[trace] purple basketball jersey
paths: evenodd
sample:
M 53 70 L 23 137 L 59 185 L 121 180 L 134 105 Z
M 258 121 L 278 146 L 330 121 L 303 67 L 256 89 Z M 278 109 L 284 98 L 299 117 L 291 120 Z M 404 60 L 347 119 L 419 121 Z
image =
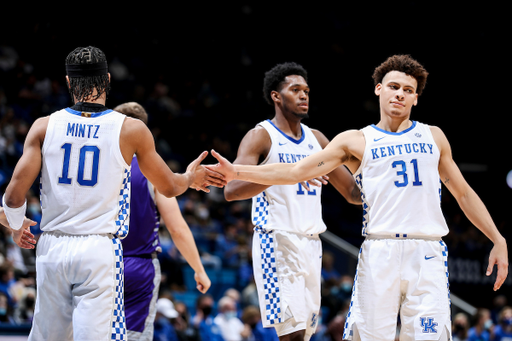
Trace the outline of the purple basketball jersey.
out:
M 160 246 L 158 235 L 159 221 L 159 217 L 154 200 L 149 191 L 148 182 L 140 170 L 136 156 L 134 157 L 131 164 L 131 179 L 130 220 L 130 229 L 127 237 L 122 240 L 124 256 L 138 256 L 149 255 L 157 250 Z

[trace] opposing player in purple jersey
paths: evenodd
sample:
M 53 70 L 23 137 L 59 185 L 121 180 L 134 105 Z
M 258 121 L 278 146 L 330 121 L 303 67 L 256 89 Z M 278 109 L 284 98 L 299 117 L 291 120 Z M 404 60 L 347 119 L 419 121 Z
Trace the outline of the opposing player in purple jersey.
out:
M 137 157 L 134 157 L 131 164 L 131 198 L 130 231 L 127 237 L 122 240 L 125 266 L 125 310 L 128 333 L 128 340 L 153 340 L 153 325 L 156 313 L 156 303 L 161 277 L 160 265 L 157 256 L 161 249 L 158 235 L 160 214 L 172 238 L 178 249 L 195 272 L 195 278 L 198 290 L 203 294 L 209 289 L 211 282 L 204 269 L 192 234 L 180 211 L 176 198 L 167 198 L 158 192 L 142 173 L 139 167 Z M 148 116 L 144 108 L 136 102 L 129 102 L 117 106 L 114 110 L 133 118 L 139 119 L 147 124 Z

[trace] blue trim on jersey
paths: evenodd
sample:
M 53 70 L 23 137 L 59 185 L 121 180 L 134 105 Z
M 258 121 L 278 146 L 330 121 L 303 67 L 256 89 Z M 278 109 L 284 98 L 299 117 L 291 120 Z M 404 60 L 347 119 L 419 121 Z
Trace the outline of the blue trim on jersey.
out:
M 373 128 L 381 132 L 389 135 L 393 135 L 398 136 L 406 133 L 410 131 L 415 128 L 417 122 L 416 121 L 412 121 L 412 126 L 403 131 L 399 132 L 392 132 L 384 130 L 378 127 L 374 124 L 371 125 Z
M 113 110 L 109 109 L 101 112 L 92 112 L 90 113 L 92 118 L 97 117 L 99 117 L 107 114 L 111 112 L 113 112 Z M 71 114 L 79 116 L 83 115 L 81 111 L 77 111 L 70 108 L 65 108 L 65 110 Z
M 289 140 L 294 143 L 296 144 L 300 144 L 305 138 L 305 134 L 302 125 L 301 126 L 302 135 L 300 139 L 298 140 L 295 139 L 287 135 L 282 131 L 269 119 L 266 120 L 273 126 L 284 136 Z

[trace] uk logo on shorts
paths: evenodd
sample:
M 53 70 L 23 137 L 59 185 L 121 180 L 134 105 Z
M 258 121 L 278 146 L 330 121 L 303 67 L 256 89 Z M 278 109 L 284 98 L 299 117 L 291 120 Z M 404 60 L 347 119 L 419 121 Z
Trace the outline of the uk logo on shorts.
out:
M 439 326 L 437 322 L 434 322 L 434 318 L 428 317 L 420 317 L 421 328 L 422 327 L 423 328 L 422 332 L 425 333 L 437 333 L 437 329 L 435 327 Z

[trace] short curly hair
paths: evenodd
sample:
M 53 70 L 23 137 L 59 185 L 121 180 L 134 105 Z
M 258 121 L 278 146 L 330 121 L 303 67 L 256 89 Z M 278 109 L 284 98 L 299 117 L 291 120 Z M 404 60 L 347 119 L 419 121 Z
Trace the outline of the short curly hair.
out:
M 72 98 L 76 98 L 78 102 L 83 101 L 93 95 L 95 88 L 98 93 L 91 99 L 96 100 L 104 93 L 108 95 L 110 88 L 110 80 L 108 75 L 102 75 L 100 76 L 74 77 L 69 77 L 69 91 Z M 79 47 L 68 54 L 65 63 L 66 65 L 87 64 L 102 62 L 106 62 L 106 56 L 101 49 L 91 46 L 86 47 Z
M 265 73 L 263 88 L 263 96 L 267 103 L 271 105 L 274 105 L 271 95 L 271 91 L 280 91 L 281 86 L 287 76 L 294 75 L 302 76 L 307 82 L 307 71 L 300 65 L 294 62 L 285 62 L 287 63 L 278 64 L 270 70 Z
M 374 85 L 381 83 L 386 74 L 392 71 L 399 71 L 404 73 L 415 78 L 417 82 L 417 87 L 416 91 L 420 96 L 423 91 L 425 87 L 428 73 L 424 67 L 419 62 L 414 59 L 409 55 L 394 55 L 390 57 L 375 69 L 372 77 L 374 81 Z

